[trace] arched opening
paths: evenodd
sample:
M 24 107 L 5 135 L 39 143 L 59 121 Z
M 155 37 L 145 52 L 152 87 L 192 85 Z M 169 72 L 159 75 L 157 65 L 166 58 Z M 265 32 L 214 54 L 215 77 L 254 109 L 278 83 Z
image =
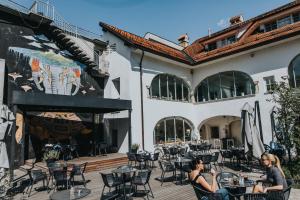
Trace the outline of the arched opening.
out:
M 177 117 L 169 117 L 161 119 L 155 126 L 154 131 L 154 143 L 156 144 L 160 144 L 178 142 L 186 142 L 191 141 L 192 135 L 193 130 L 194 132 L 194 128 L 191 122 L 185 118 L 176 116 Z
M 199 126 L 199 128 L 200 138 L 213 145 L 214 147 L 215 141 L 216 140 L 221 140 L 223 145 L 223 149 L 227 147 L 227 141 L 231 140 L 231 144 L 236 145 L 240 145 L 244 142 L 242 142 L 241 127 L 241 118 L 236 116 L 229 116 L 225 115 L 223 116 L 216 116 L 203 121 Z
M 291 62 L 288 69 L 289 78 L 289 82 L 290 86 L 295 88 L 296 87 L 300 87 L 300 55 L 297 55 Z
M 196 102 L 201 102 L 222 99 L 231 98 L 241 96 L 245 96 L 255 94 L 255 86 L 253 81 L 251 77 L 247 74 L 243 72 L 235 71 L 225 71 L 227 72 L 222 72 L 208 77 L 199 83 L 195 90 L 195 98 Z
M 155 76 L 152 81 L 149 90 L 151 99 L 152 98 L 161 99 L 165 100 L 178 101 L 189 102 L 190 100 L 190 88 L 186 82 L 183 79 L 173 75 L 167 74 L 160 74 L 156 76 Z

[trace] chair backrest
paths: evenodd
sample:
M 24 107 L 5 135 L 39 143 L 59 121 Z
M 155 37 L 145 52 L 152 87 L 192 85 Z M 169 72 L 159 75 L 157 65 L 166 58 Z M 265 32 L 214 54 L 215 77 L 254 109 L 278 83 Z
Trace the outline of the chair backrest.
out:
M 129 161 L 135 161 L 136 159 L 136 157 L 134 153 L 127 152 L 127 157 Z
M 212 159 L 212 155 L 203 155 L 202 158 L 203 163 L 205 164 L 209 164 L 210 163 Z
M 196 194 L 198 200 L 208 199 L 209 200 L 221 200 L 223 199 L 222 194 L 218 193 L 212 193 L 201 189 L 193 184 L 192 185 L 194 190 Z
M 211 162 L 217 162 L 219 157 L 219 152 L 214 152 L 212 156 Z
M 115 180 L 115 177 L 113 173 L 103 174 L 105 173 L 100 173 L 104 184 L 105 186 L 110 187 L 112 186 Z
M 171 155 L 176 155 L 178 153 L 178 149 L 175 147 L 170 147 L 169 150 Z
M 40 178 L 44 176 L 44 174 L 42 170 L 31 170 L 29 174 L 30 179 L 34 181 L 39 179 Z
M 59 181 L 66 181 L 67 179 L 67 170 L 55 170 L 54 172 L 53 170 L 53 175 L 56 182 Z
M 156 161 L 158 160 L 159 156 L 159 152 L 157 152 L 153 154 L 153 160 Z
M 248 193 L 244 194 L 244 200 L 266 200 L 267 196 L 265 193 Z
M 271 190 L 267 192 L 267 199 L 270 200 L 288 200 L 290 195 L 291 187 L 289 187 L 283 190 Z

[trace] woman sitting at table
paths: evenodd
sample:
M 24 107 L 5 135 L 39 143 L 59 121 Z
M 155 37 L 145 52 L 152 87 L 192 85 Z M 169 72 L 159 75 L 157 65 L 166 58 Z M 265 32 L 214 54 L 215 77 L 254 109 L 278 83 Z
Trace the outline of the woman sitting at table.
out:
M 211 169 L 212 180 L 212 184 L 211 185 L 207 182 L 205 178 L 201 173 L 204 169 L 204 165 L 202 161 L 200 160 L 193 160 L 192 165 L 192 170 L 189 175 L 190 179 L 192 184 L 198 187 L 203 190 L 214 193 L 219 193 L 222 195 L 222 199 L 225 200 L 229 200 L 229 195 L 227 190 L 225 189 L 221 189 L 217 190 L 216 175 L 216 174 L 215 170 Z
M 266 180 L 264 180 L 261 182 L 265 182 L 271 185 L 270 187 L 264 187 L 260 185 L 258 185 L 254 186 L 253 191 L 255 193 L 265 193 L 269 190 L 282 190 L 288 187 L 287 184 L 284 173 L 281 167 L 280 161 L 278 157 L 272 154 L 264 153 L 261 157 L 262 164 L 266 167 L 267 167 Z

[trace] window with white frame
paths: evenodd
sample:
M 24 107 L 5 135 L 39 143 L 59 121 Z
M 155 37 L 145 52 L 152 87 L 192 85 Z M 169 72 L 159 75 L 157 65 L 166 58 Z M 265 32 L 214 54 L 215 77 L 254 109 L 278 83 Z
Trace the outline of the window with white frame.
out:
M 270 76 L 268 77 L 264 77 L 265 84 L 266 90 L 267 93 L 271 93 L 274 89 L 276 84 L 274 76 Z
M 190 100 L 190 89 L 187 83 L 182 79 L 173 75 L 165 74 L 160 74 L 156 76 L 155 76 L 152 81 L 151 86 L 149 89 L 150 95 L 151 98 L 164 99 L 164 100 L 181 101 L 189 102 Z
M 167 117 L 169 118 L 164 118 L 159 121 L 156 125 L 154 129 L 154 143 L 156 144 L 160 144 L 176 142 L 184 142 L 191 141 L 191 135 L 193 131 L 193 127 L 191 122 L 190 122 L 186 119 L 182 117 Z
M 221 72 L 208 77 L 201 81 L 195 90 L 195 98 L 196 102 L 201 102 L 215 100 L 230 98 L 234 97 L 251 95 L 255 94 L 255 86 L 253 81 L 251 77 L 247 74 L 243 72 L 235 71 L 227 71 L 225 72 Z

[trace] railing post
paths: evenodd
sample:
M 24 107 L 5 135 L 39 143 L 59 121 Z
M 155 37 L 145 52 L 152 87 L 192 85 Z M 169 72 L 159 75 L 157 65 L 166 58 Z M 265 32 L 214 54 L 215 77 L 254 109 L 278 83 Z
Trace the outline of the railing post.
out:
M 52 6 L 52 18 L 54 22 L 55 20 L 55 8 L 56 7 Z

